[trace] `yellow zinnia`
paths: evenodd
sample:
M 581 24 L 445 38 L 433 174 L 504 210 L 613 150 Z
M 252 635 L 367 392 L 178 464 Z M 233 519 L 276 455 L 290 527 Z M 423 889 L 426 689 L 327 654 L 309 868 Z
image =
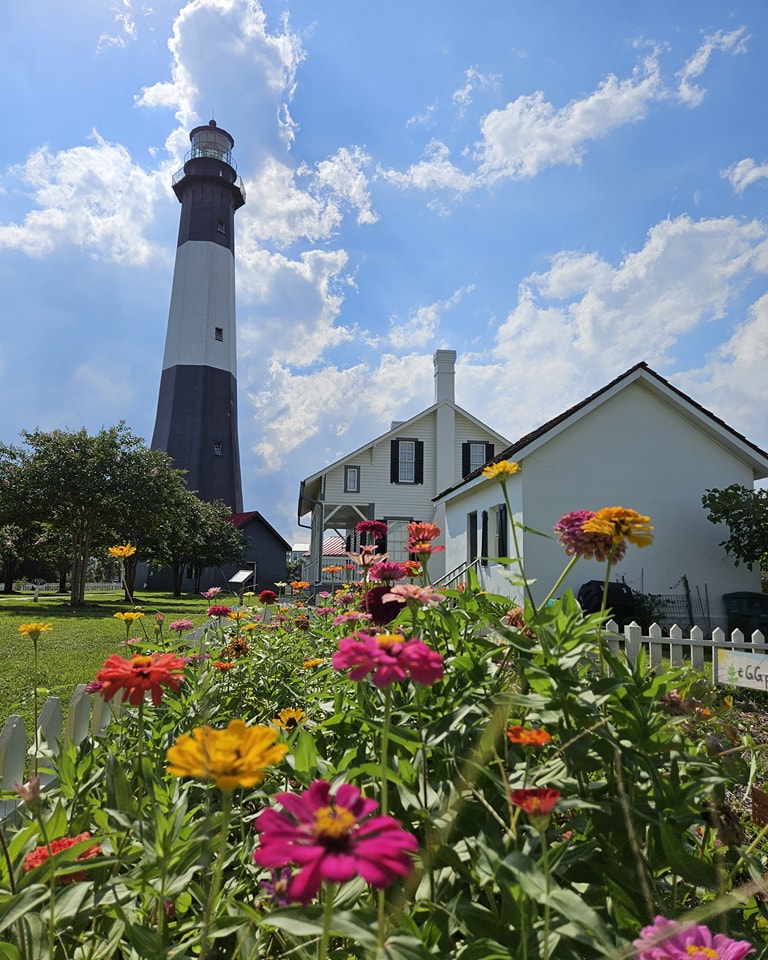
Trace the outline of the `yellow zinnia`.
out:
M 18 632 L 34 641 L 38 639 L 41 633 L 50 631 L 53 629 L 51 624 L 50 624 L 40 622 L 24 623 L 18 627 Z
M 268 726 L 247 727 L 242 719 L 233 719 L 225 730 L 215 729 L 205 725 L 194 729 L 191 734 L 182 734 L 167 751 L 167 772 L 177 777 L 193 777 L 213 781 L 222 791 L 231 792 L 238 786 L 249 787 L 257 785 L 264 779 L 267 767 L 280 762 L 288 751 L 288 745 L 275 743 L 280 731 Z
M 108 548 L 108 553 L 113 557 L 117 559 L 125 559 L 136 553 L 136 547 L 129 543 L 125 545 L 118 545 Z
M 500 461 L 483 468 L 482 472 L 485 477 L 489 479 L 496 479 L 502 482 L 520 471 L 521 467 L 519 463 L 512 461 Z
M 116 612 L 112 617 L 122 620 L 128 624 L 133 622 L 144 616 L 143 612 L 134 611 L 132 612 Z
M 583 525 L 583 531 L 591 533 L 598 533 L 611 537 L 615 545 L 625 540 L 639 547 L 644 547 L 652 543 L 653 537 L 649 516 L 642 515 L 632 509 L 617 506 L 603 508 L 597 511 L 594 516 L 586 520 Z

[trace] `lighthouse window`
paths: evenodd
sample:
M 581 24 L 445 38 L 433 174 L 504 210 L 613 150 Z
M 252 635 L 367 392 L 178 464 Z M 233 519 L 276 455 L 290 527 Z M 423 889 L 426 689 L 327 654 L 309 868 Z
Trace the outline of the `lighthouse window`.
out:
M 222 219 L 218 219 L 217 222 L 217 228 L 218 232 L 225 233 L 225 221 Z
M 215 327 L 215 340 L 223 342 L 223 328 L 219 327 Z
M 221 442 L 213 442 L 213 451 L 214 455 L 219 456 L 223 456 L 223 446 Z

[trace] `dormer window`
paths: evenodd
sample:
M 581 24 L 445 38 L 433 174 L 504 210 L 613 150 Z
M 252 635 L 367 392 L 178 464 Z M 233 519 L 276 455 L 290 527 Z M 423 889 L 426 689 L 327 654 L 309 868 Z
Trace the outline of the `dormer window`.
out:
M 466 476 L 479 469 L 494 456 L 495 448 L 493 443 L 474 441 L 469 441 L 462 444 L 462 476 Z

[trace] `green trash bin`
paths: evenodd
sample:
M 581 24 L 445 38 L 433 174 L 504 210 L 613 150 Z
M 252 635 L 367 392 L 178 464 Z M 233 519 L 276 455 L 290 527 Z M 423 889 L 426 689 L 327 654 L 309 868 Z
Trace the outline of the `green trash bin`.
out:
M 742 591 L 722 595 L 726 610 L 729 632 L 738 629 L 742 631 L 747 640 L 755 630 L 760 630 L 768 639 L 768 595 L 756 592 Z

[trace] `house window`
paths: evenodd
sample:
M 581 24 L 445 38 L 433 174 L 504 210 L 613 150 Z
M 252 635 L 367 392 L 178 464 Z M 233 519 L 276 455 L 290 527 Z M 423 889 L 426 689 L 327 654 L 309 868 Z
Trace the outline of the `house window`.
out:
M 223 342 L 223 328 L 219 327 L 215 327 L 215 340 Z
M 476 510 L 467 514 L 467 563 L 472 564 L 476 559 L 478 555 L 478 516 Z
M 508 557 L 508 517 L 506 503 L 501 503 L 491 509 L 491 514 L 492 532 L 495 542 L 495 557 L 500 558 Z
M 475 441 L 469 441 L 462 444 L 462 476 L 466 476 L 482 467 L 486 463 L 493 458 L 495 450 L 494 444 L 490 443 Z
M 391 440 L 391 469 L 390 482 L 400 484 L 423 484 L 424 445 L 423 441 L 409 438 Z
M 223 444 L 220 442 L 214 441 L 213 446 L 213 454 L 216 456 L 223 456 Z
M 225 233 L 225 221 L 222 219 L 217 219 L 217 231 L 221 233 Z
M 344 469 L 344 492 L 351 493 L 359 493 L 360 489 L 360 466 L 346 466 Z

